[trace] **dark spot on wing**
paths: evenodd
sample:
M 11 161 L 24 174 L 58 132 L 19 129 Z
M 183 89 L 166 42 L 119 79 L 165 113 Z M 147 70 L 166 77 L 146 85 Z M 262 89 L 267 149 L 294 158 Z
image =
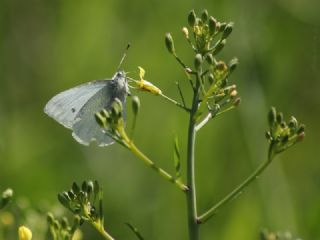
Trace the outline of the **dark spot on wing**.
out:
M 71 108 L 72 113 L 75 113 L 76 109 L 75 108 Z

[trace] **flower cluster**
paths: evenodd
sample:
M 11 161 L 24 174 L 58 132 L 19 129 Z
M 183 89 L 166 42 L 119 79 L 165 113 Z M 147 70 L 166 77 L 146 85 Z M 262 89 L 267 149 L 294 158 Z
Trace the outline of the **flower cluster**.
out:
M 283 113 L 279 112 L 273 107 L 269 111 L 268 117 L 269 127 L 269 131 L 266 132 L 266 137 L 269 141 L 272 147 L 272 153 L 279 153 L 287 149 L 297 143 L 303 140 L 305 136 L 305 126 L 297 121 L 295 117 L 292 116 L 288 122 L 284 121 Z
M 301 240 L 300 238 L 296 238 L 289 232 L 272 232 L 268 230 L 264 229 L 266 230 L 261 231 L 260 235 L 260 239 L 263 240 Z
M 62 205 L 68 209 L 73 213 L 80 216 L 80 220 L 81 222 L 85 220 L 101 221 L 103 220 L 102 209 L 102 192 L 97 181 L 91 182 L 93 181 L 84 181 L 80 187 L 74 182 L 71 189 L 58 194 L 58 199 Z M 98 209 L 96 205 L 96 204 L 98 204 Z
M 199 120 L 203 113 L 207 110 L 212 118 L 213 117 L 224 112 L 230 110 L 239 105 L 240 100 L 237 96 L 236 84 L 228 85 L 230 75 L 235 69 L 238 64 L 238 60 L 234 58 L 227 65 L 224 61 L 216 59 L 216 55 L 222 50 L 226 43 L 226 39 L 230 36 L 233 28 L 233 23 L 221 23 L 211 16 L 209 17 L 208 13 L 205 9 L 198 18 L 193 10 L 188 14 L 188 20 L 189 28 L 185 27 L 182 28 L 182 32 L 195 53 L 193 68 L 187 67 L 177 55 L 173 39 L 170 33 L 167 33 L 165 39 L 166 46 L 168 50 L 184 68 L 189 77 L 190 76 L 195 75 L 195 82 L 190 79 L 193 89 L 200 89 L 199 98 L 200 105 L 197 109 L 197 113 L 195 115 L 195 120 Z M 189 35 L 191 31 L 193 38 Z
M 81 232 L 78 228 L 81 222 L 80 216 L 76 215 L 75 214 L 74 219 L 72 224 L 71 226 L 68 220 L 68 219 L 64 217 L 60 221 L 54 217 L 52 213 L 48 213 L 47 218 L 47 220 L 52 238 L 55 239 L 71 240 L 80 239 L 81 233 Z

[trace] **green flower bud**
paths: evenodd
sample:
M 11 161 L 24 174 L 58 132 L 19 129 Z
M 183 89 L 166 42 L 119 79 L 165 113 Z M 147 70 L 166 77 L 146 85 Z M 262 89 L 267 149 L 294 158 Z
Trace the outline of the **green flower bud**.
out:
M 301 124 L 303 125 L 300 125 L 297 131 L 297 133 L 298 135 L 302 133 L 304 133 L 305 129 L 305 125 Z
M 214 82 L 214 78 L 213 74 L 210 73 L 208 77 L 208 80 L 210 84 L 213 84 Z
M 202 64 L 203 60 L 202 55 L 200 54 L 196 54 L 194 61 L 194 65 L 196 70 L 199 70 Z
M 137 115 L 139 113 L 140 105 L 140 101 L 138 96 L 132 96 L 132 108 L 134 115 Z
M 83 181 L 81 186 L 81 190 L 84 192 L 87 192 L 88 186 L 88 185 L 87 181 Z
M 87 193 L 90 194 L 94 191 L 94 183 L 92 181 L 88 181 L 87 186 Z
M 223 22 L 224 23 L 220 23 L 219 26 L 219 32 L 223 32 L 225 29 L 227 25 L 227 23 Z
M 170 33 L 167 33 L 165 36 L 165 44 L 168 50 L 171 54 L 175 54 L 175 51 L 173 39 Z
M 214 55 L 216 55 L 222 50 L 226 43 L 226 39 L 223 39 L 223 41 L 222 39 L 214 49 L 212 53 Z
M 208 25 L 209 27 L 209 34 L 212 35 L 214 34 L 216 30 L 217 22 L 215 18 L 211 16 L 209 19 Z
M 204 24 L 208 19 L 208 11 L 205 9 L 204 9 L 201 15 L 201 19 Z
M 61 225 L 62 229 L 67 229 L 69 225 L 69 223 L 66 217 L 63 217 L 62 222 L 61 220 Z
M 213 65 L 214 61 L 214 59 L 211 53 L 210 53 L 206 55 L 206 59 L 209 65 Z
M 191 27 L 194 27 L 196 23 L 196 15 L 193 9 L 192 12 L 191 10 L 188 16 L 188 22 Z
M 272 106 L 268 114 L 268 119 L 269 125 L 271 128 L 276 121 L 276 109 L 273 107 Z
M 288 124 L 290 129 L 294 131 L 296 131 L 296 130 L 298 126 L 298 122 L 295 117 L 292 116 L 289 122 L 289 124 Z
M 223 31 L 222 37 L 220 38 L 225 39 L 231 34 L 231 33 L 233 29 L 233 25 L 235 25 L 231 22 L 232 23 L 227 24 Z
M 231 74 L 236 68 L 239 63 L 238 59 L 237 58 L 233 58 L 229 63 L 228 66 L 229 70 L 229 74 Z
M 54 221 L 54 217 L 52 213 L 50 212 L 48 212 L 47 215 L 47 223 L 48 221 L 49 225 L 52 225 Z
M 241 102 L 241 98 L 239 98 L 235 99 L 235 101 L 233 103 L 234 106 L 239 106 Z
M 271 134 L 268 130 L 265 134 L 265 135 L 267 139 L 267 140 L 271 140 L 272 138 Z
M 122 103 L 118 98 L 115 98 L 114 102 L 112 104 L 111 111 L 112 115 L 114 118 L 118 118 L 121 117 L 123 108 Z
M 58 199 L 61 204 L 65 207 L 69 209 L 70 205 L 69 206 L 70 199 L 67 193 L 65 192 L 61 193 L 58 194 Z
M 283 122 L 284 116 L 283 118 L 283 114 L 284 113 L 280 112 L 276 115 L 276 120 L 278 124 L 281 124 Z

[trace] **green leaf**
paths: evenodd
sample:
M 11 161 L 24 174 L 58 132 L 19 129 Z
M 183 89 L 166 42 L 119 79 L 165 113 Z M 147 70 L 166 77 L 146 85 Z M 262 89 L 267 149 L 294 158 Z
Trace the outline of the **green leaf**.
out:
M 180 152 L 178 140 L 178 138 L 179 137 L 175 136 L 174 145 L 174 164 L 175 168 L 176 176 L 177 179 L 181 179 L 181 169 Z
M 140 233 L 139 233 L 138 229 L 129 223 L 125 223 L 132 231 L 136 236 L 139 240 L 144 240 L 144 239 Z

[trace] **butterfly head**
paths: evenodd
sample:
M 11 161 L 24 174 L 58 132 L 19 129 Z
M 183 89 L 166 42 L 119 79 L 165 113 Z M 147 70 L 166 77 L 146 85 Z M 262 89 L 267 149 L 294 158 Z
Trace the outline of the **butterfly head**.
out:
M 118 88 L 123 90 L 127 93 L 129 93 L 128 82 L 126 77 L 126 73 L 122 70 L 117 72 L 116 72 L 112 79 L 117 83 Z

